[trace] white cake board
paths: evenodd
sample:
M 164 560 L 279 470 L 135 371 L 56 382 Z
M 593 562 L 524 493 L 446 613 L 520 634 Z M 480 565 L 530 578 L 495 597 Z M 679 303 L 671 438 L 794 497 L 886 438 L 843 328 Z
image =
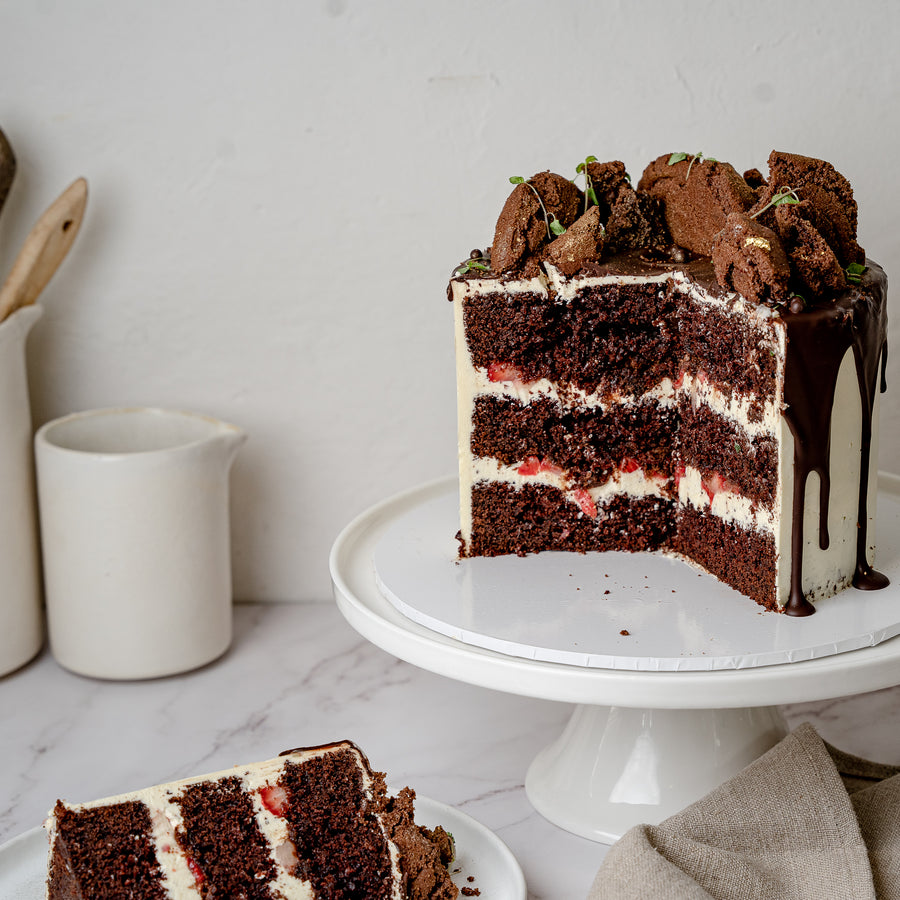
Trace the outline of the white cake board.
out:
M 656 671 L 679 671 L 750 667 L 813 659 L 877 644 L 900 633 L 900 499 L 885 494 L 879 498 L 878 568 L 892 580 L 889 588 L 869 593 L 852 588 L 817 603 L 814 616 L 799 618 L 768 612 L 722 583 L 682 561 L 651 553 L 552 553 L 457 560 L 458 545 L 453 536 L 458 526 L 457 491 L 452 487 L 398 514 L 374 549 L 375 578 L 380 591 L 403 615 L 433 630 L 468 644 L 524 658 L 588 667 Z
M 778 741 L 786 731 L 777 704 L 812 701 L 883 688 L 900 682 L 900 640 L 887 640 L 889 625 L 854 627 L 857 637 L 872 634 L 871 645 L 825 652 L 821 643 L 802 638 L 802 627 L 826 619 L 824 602 L 814 616 L 799 620 L 761 612 L 727 588 L 722 602 L 747 608 L 753 621 L 774 620 L 773 630 L 790 628 L 797 641 L 771 645 L 767 652 L 780 654 L 780 662 L 758 663 L 761 650 L 743 650 L 690 655 L 682 647 L 655 658 L 634 643 L 618 644 L 619 629 L 632 630 L 634 639 L 648 639 L 644 619 L 623 620 L 601 653 L 630 664 L 606 667 L 525 657 L 518 650 L 535 640 L 516 635 L 515 654 L 485 647 L 427 627 L 401 612 L 379 590 L 374 561 L 387 535 L 409 516 L 432 515 L 424 510 L 455 496 L 456 480 L 449 479 L 427 485 L 381 503 L 349 524 L 333 545 L 330 562 L 335 597 L 342 614 L 359 633 L 391 654 L 433 672 L 497 690 L 579 704 L 564 732 L 535 758 L 525 781 L 531 803 L 549 820 L 577 834 L 600 841 L 613 841 L 634 823 L 660 821 L 726 780 Z M 879 500 L 879 536 L 896 511 L 900 479 L 882 476 Z M 421 600 L 438 588 L 429 578 L 398 590 L 410 592 L 394 598 L 411 608 L 429 607 Z M 878 569 L 891 574 L 897 565 L 900 536 L 888 526 L 889 538 L 879 551 Z M 698 594 L 719 583 L 676 562 L 658 561 L 686 571 Z M 425 556 L 435 553 L 445 559 L 452 542 L 444 532 Z M 623 578 L 617 608 L 639 610 L 627 597 Z M 878 594 L 853 593 L 861 607 Z M 484 635 L 482 622 L 466 631 L 468 636 Z M 443 525 L 452 535 L 456 531 L 455 514 Z M 546 635 L 535 643 L 543 651 L 551 642 Z M 496 589 L 501 601 L 510 593 L 501 583 Z M 410 567 L 420 564 L 410 555 Z

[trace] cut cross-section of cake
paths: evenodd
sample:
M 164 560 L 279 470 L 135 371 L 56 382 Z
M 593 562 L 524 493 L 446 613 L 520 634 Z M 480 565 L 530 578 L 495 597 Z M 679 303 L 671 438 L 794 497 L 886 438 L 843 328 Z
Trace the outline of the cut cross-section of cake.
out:
M 414 793 L 406 788 L 393 798 L 387 795 L 383 774 L 373 771 L 361 751 L 351 741 L 289 751 L 274 759 L 77 805 L 58 801 L 45 824 L 50 836 L 48 900 L 79 900 L 130 897 L 134 900 L 197 900 L 210 897 L 253 898 L 260 900 L 315 900 L 322 898 L 382 898 L 395 900 L 451 900 L 458 895 L 446 867 L 452 855 L 451 839 L 442 829 L 429 830 L 414 823 Z
M 500 215 L 492 249 L 476 252 L 454 272 L 448 292 L 455 308 L 460 476 L 460 555 L 464 557 L 545 551 L 660 551 L 694 563 L 769 609 L 809 615 L 813 602 L 850 586 L 878 588 L 887 581 L 873 570 L 878 406 L 886 353 L 886 277 L 855 242 L 856 209 L 848 183 L 826 162 L 773 151 L 768 182 L 756 170 L 742 177 L 727 163 L 671 153 L 650 163 L 635 191 L 619 162 L 579 166 L 589 180 L 576 221 L 550 190 L 539 207 L 518 184 Z M 529 225 L 542 215 L 568 226 L 558 237 Z M 548 172 L 530 182 L 531 194 L 555 184 Z

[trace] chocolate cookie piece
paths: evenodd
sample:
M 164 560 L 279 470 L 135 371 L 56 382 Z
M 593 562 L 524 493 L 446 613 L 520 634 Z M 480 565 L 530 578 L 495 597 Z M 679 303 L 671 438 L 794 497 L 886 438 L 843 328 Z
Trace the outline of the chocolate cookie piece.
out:
M 774 208 L 775 226 L 797 280 L 801 282 L 804 290 L 812 296 L 839 291 L 846 286 L 845 273 L 831 247 L 811 222 L 811 208 L 808 200 L 798 204 L 781 204 Z
M 581 211 L 582 193 L 572 182 L 554 173 L 543 172 L 535 175 L 525 184 L 517 184 L 505 203 L 497 222 L 491 253 L 491 268 L 499 274 L 520 270 L 524 274 L 532 274 L 538 270 L 538 254 L 549 241 L 547 220 L 544 214 L 558 220 L 566 229 L 577 219 Z
M 801 200 L 810 201 L 810 221 L 832 249 L 843 268 L 854 262 L 863 263 L 866 255 L 856 241 L 857 219 L 857 207 L 850 184 L 830 163 L 814 158 L 773 150 L 769 157 L 770 181 L 751 211 L 752 215 L 759 211 L 758 219 L 769 227 L 775 227 L 775 207 L 765 208 L 779 190 L 786 187 L 793 189 Z
M 541 198 L 549 216 L 556 218 L 566 229 L 583 213 L 583 193 L 572 181 L 552 172 L 546 171 L 535 174 L 529 181 L 537 191 Z
M 603 248 L 606 232 L 600 217 L 600 207 L 593 205 L 570 226 L 566 232 L 558 237 L 549 244 L 544 255 L 545 260 L 553 265 L 565 275 L 570 276 L 579 271 L 586 263 L 599 260 Z
M 765 178 L 757 168 L 751 168 L 743 173 L 743 179 L 755 192 L 766 186 L 767 182 Z
M 756 195 L 730 164 L 690 156 L 670 165 L 673 154 L 664 154 L 648 165 L 639 182 L 637 189 L 663 201 L 665 208 L 665 220 L 674 242 L 694 253 L 707 256 L 711 254 L 713 239 L 725 225 L 727 215 L 731 213 L 743 213 L 757 201 Z
M 622 187 L 630 187 L 625 164 L 620 160 L 604 162 L 592 162 L 587 164 L 587 175 L 593 186 L 595 194 L 601 207 L 601 215 L 605 220 L 615 202 Z
M 672 243 L 664 219 L 664 210 L 661 203 L 645 194 L 638 193 L 627 184 L 620 188 L 607 222 L 607 249 L 610 255 L 632 249 L 649 249 L 658 251 Z
M 547 240 L 547 227 L 539 201 L 530 187 L 525 184 L 517 184 L 503 206 L 496 225 L 494 238 L 491 248 L 491 268 L 498 273 L 506 273 L 520 268 Z
M 663 220 L 661 204 L 647 195 L 636 192 L 630 183 L 624 162 L 616 160 L 607 162 L 593 162 L 587 164 L 587 172 L 599 204 L 602 219 L 606 225 L 605 252 L 611 255 L 631 249 L 646 248 L 663 248 L 672 242 Z
M 712 259 L 717 280 L 721 286 L 738 292 L 751 301 L 772 305 L 786 301 L 791 272 L 788 260 L 780 241 L 775 232 L 743 213 L 732 213 L 727 216 L 725 226 L 716 236 L 712 246 Z

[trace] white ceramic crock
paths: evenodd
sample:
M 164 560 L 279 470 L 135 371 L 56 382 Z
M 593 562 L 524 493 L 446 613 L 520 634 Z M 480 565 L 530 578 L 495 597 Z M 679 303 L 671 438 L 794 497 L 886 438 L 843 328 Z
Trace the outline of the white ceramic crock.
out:
M 38 652 L 43 642 L 43 618 L 41 594 L 40 561 L 34 488 L 34 463 L 32 449 L 32 430 L 25 356 L 26 339 L 32 327 L 42 314 L 41 306 L 31 305 L 18 310 L 0 324 L 0 676 L 25 664 Z
M 183 672 L 212 661 L 228 648 L 233 634 L 229 520 L 229 471 L 237 450 L 247 435 L 235 426 L 196 414 L 148 408 L 90 410 L 47 423 L 35 435 L 39 501 L 50 646 L 58 662 L 75 673 L 109 679 L 141 679 Z

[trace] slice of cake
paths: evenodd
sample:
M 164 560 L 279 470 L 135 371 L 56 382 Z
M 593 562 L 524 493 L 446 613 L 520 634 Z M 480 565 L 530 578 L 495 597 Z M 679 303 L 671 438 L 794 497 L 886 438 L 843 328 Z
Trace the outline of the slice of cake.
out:
M 767 180 L 756 170 L 740 175 L 728 164 L 685 153 L 665 154 L 649 164 L 635 190 L 621 162 L 600 163 L 590 157 L 578 167 L 586 190 L 548 171 L 517 183 L 497 222 L 493 245 L 456 268 L 447 293 L 454 305 L 457 355 L 461 525 L 460 557 L 559 550 L 659 551 L 696 564 L 765 607 L 803 616 L 815 611 L 811 603 L 852 585 L 872 590 L 888 582 L 872 569 L 879 388 L 883 389 L 886 341 L 886 278 L 856 243 L 856 206 L 849 184 L 828 162 L 773 151 Z
M 450 900 L 458 895 L 446 867 L 452 855 L 451 838 L 439 827 L 432 831 L 416 825 L 413 816 L 414 792 L 406 788 L 396 797 L 387 796 L 383 774 L 372 771 L 364 754 L 351 742 L 287 751 L 275 759 L 74 806 L 58 800 L 45 825 L 50 835 L 48 900 L 120 898 L 172 900 L 220 897 L 277 900 L 336 898 L 389 898 L 393 900 Z

